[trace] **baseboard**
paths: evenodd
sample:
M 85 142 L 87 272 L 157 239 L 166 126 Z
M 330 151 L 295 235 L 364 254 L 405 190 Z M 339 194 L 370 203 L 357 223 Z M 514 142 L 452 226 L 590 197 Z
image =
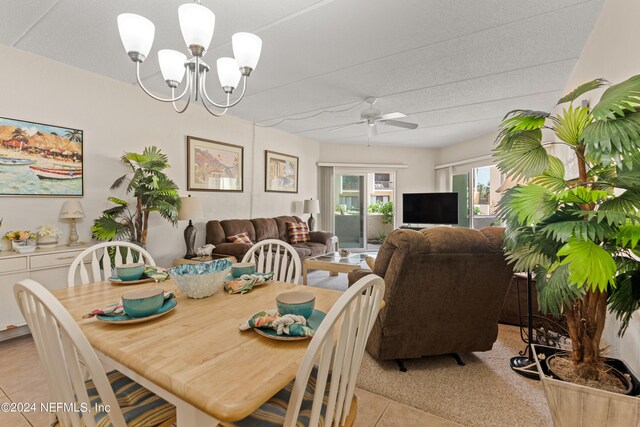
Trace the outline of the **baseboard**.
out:
M 0 342 L 8 340 L 16 337 L 26 335 L 31 333 L 27 325 L 22 325 L 24 326 L 19 326 L 15 328 L 6 329 L 0 333 Z

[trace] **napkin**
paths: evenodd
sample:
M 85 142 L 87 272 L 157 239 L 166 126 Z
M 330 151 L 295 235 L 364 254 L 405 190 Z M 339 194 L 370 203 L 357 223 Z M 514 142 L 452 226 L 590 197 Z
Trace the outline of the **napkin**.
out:
M 150 266 L 146 265 L 143 275 L 145 277 L 154 279 L 155 282 L 158 283 L 162 282 L 168 279 L 169 275 L 165 268 L 154 266 Z
M 307 326 L 307 322 L 305 316 L 294 315 L 290 314 L 282 315 L 275 310 L 268 310 L 257 313 L 247 321 L 240 325 L 240 330 L 247 330 L 253 328 L 270 329 L 275 330 L 277 335 L 300 336 L 314 336 L 314 331 L 311 327 Z
M 84 318 L 89 318 L 93 317 L 97 315 L 110 316 L 119 316 L 125 314 L 122 302 L 122 299 L 118 303 L 112 304 L 104 308 L 100 309 L 95 309 L 89 313 L 82 316 Z M 164 292 L 164 300 L 166 301 L 174 298 L 174 292 Z
M 268 273 L 263 273 L 247 274 L 243 275 L 238 278 L 227 281 L 224 286 L 225 291 L 229 294 L 236 294 L 238 293 L 243 294 L 249 292 L 254 286 L 263 284 L 267 281 L 273 279 L 273 273 L 272 272 Z

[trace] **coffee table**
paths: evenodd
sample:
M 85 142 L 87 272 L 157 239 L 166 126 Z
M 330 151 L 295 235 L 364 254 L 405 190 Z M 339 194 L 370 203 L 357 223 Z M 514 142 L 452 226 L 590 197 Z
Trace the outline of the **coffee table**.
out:
M 329 271 L 331 276 L 336 276 L 340 273 L 348 273 L 359 268 L 366 267 L 365 260 L 366 256 L 376 257 L 377 252 L 366 252 L 352 253 L 345 257 L 340 255 L 337 251 L 330 253 L 308 258 L 303 263 L 303 281 L 304 285 L 308 285 L 308 270 L 316 270 Z

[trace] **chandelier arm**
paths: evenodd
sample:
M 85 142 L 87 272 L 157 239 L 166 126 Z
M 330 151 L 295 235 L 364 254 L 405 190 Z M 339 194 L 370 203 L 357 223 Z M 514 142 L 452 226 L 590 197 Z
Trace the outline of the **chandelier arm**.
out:
M 182 94 L 175 98 L 162 98 L 154 95 L 148 90 L 144 86 L 141 80 L 140 75 L 140 62 L 136 62 L 136 74 L 137 82 L 142 89 L 147 95 L 156 100 L 163 102 L 173 102 L 181 99 L 186 93 L 190 85 L 188 83 L 185 87 L 185 89 Z M 186 82 L 189 83 L 189 81 Z
M 208 112 L 212 115 L 216 117 L 220 117 L 222 116 L 227 112 L 228 108 L 224 108 L 221 112 L 216 112 L 211 109 L 210 108 L 204 98 L 204 97 L 201 96 L 200 102 Z M 199 86 L 203 85 L 204 79 L 200 79 L 200 82 L 198 86 Z M 199 87 L 195 89 L 199 91 L 200 91 L 201 87 Z M 229 98 L 229 94 L 227 94 L 227 98 Z
M 180 114 L 186 111 L 190 104 L 191 98 L 191 93 L 189 93 L 189 95 L 186 100 L 186 103 L 182 109 L 179 109 L 175 101 L 172 102 L 173 107 L 176 112 Z M 174 96 L 175 88 L 172 88 L 172 96 Z
M 247 85 L 247 76 L 243 76 L 243 87 L 242 92 L 238 99 L 231 103 L 230 102 L 230 94 L 227 94 L 227 105 L 221 105 L 211 100 L 206 91 L 205 83 L 206 79 L 206 73 L 203 73 L 201 80 L 201 84 L 199 89 L 201 97 L 205 99 L 215 107 L 227 109 L 236 105 L 242 100 L 245 94 Z

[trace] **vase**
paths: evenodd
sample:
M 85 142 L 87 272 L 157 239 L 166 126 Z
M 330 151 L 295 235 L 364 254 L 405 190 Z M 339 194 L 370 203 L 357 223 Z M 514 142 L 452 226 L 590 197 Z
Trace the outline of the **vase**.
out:
M 40 248 L 48 248 L 57 246 L 59 240 L 55 237 L 46 236 L 42 236 L 38 235 L 37 238 L 37 246 Z
M 13 251 L 18 252 L 18 248 L 28 246 L 28 240 L 24 239 L 26 240 L 12 240 L 12 243 L 11 241 Z

